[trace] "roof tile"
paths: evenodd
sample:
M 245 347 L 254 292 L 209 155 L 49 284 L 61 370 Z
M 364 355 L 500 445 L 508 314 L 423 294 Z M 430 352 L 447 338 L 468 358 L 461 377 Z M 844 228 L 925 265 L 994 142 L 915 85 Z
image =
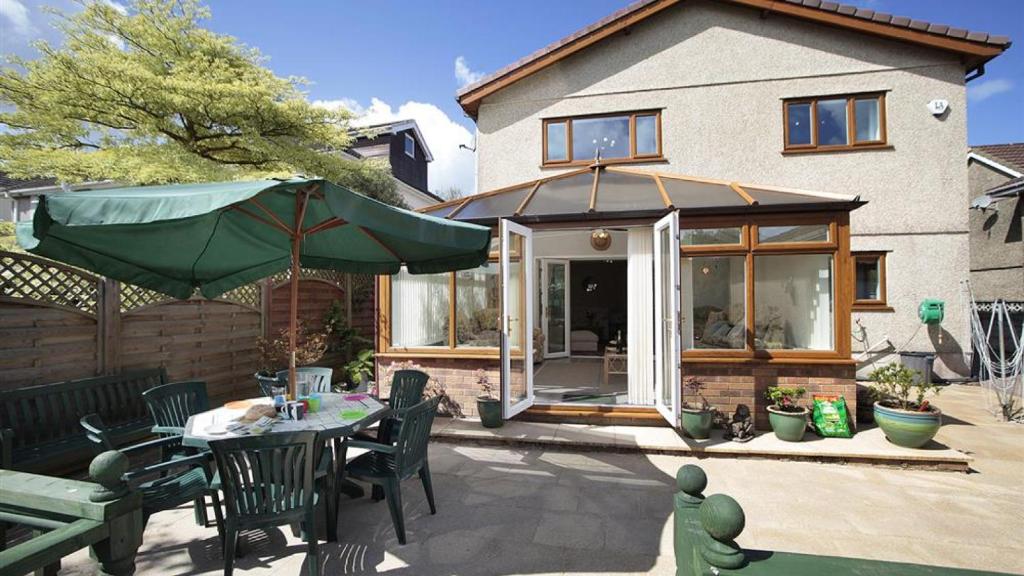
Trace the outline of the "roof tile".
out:
M 972 151 L 988 158 L 1024 174 L 1024 142 L 1014 143 L 973 146 Z

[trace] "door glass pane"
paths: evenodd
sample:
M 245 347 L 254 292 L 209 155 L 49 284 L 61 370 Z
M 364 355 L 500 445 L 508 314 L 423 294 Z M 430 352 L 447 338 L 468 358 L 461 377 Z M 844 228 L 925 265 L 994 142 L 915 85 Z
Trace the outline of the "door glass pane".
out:
M 816 116 L 818 127 L 818 146 L 844 145 L 848 144 L 847 119 L 847 99 L 834 99 L 832 100 L 821 100 L 816 102 Z
M 685 348 L 710 349 L 744 349 L 746 345 L 745 300 L 746 256 L 724 256 L 687 258 L 683 260 L 681 271 L 684 294 L 684 302 L 682 334 Z
M 510 367 L 510 381 L 507 388 L 512 406 L 527 398 L 526 375 L 526 365 L 523 347 L 526 319 L 524 315 L 528 313 L 526 298 L 524 250 L 525 240 L 523 236 L 510 231 L 509 236 L 509 256 L 507 312 L 509 316 L 508 333 Z
M 662 355 L 663 360 L 660 364 L 662 370 L 661 403 L 666 406 L 673 406 L 672 384 L 674 380 L 673 370 L 677 368 L 672 360 L 674 356 L 672 349 L 673 341 L 673 320 L 671 316 L 673 308 L 671 300 L 674 296 L 674 292 L 672 284 L 672 271 L 670 259 L 677 256 L 672 253 L 675 249 L 671 240 L 671 230 L 667 227 L 658 231 L 660 242 L 658 262 L 660 269 L 660 304 L 661 318 L 659 318 L 659 328 L 662 332 L 661 337 L 661 350 L 657 351 Z
M 685 246 L 702 245 L 741 244 L 741 227 L 729 227 L 727 228 L 685 229 L 681 230 L 681 244 Z
M 587 161 L 595 159 L 598 149 L 602 159 L 625 158 L 629 157 L 629 116 L 624 116 L 574 119 L 572 127 L 573 135 L 573 159 L 577 161 Z
M 547 347 L 549 354 L 561 353 L 566 350 L 565 333 L 565 318 L 566 314 L 565 295 L 566 291 L 565 280 L 566 267 L 564 263 L 549 263 L 547 273 L 547 285 L 545 309 L 547 314 Z
M 775 226 L 758 226 L 758 242 L 763 243 L 819 242 L 827 242 L 829 238 L 829 224 L 812 224 L 810 225 Z
M 499 343 L 500 304 L 498 273 L 498 263 L 488 263 L 476 269 L 456 272 L 456 341 L 458 347 L 497 347 Z
M 639 155 L 655 155 L 658 153 L 657 130 L 657 116 L 652 115 L 636 116 L 636 153 Z
M 880 296 L 880 282 L 879 265 L 880 259 L 876 258 L 856 258 L 856 294 L 855 298 L 858 300 L 879 300 Z
M 546 132 L 546 146 L 547 144 L 546 157 L 547 161 L 564 161 L 568 159 L 567 152 L 567 122 L 547 123 Z
M 792 349 L 833 350 L 833 285 L 832 256 L 825 254 L 797 254 L 799 255 L 755 256 L 755 347 L 759 349 Z
M 857 142 L 872 141 L 877 141 L 881 140 L 880 132 L 879 113 L 879 99 L 876 97 L 868 99 L 855 99 L 856 138 Z
M 796 103 L 787 105 L 787 130 L 788 140 L 787 144 L 792 146 L 805 145 L 810 145 L 812 142 L 811 138 L 810 103 Z
M 450 274 L 411 275 L 404 268 L 391 278 L 391 310 L 392 326 L 391 343 L 393 347 L 448 346 L 448 332 L 450 293 Z

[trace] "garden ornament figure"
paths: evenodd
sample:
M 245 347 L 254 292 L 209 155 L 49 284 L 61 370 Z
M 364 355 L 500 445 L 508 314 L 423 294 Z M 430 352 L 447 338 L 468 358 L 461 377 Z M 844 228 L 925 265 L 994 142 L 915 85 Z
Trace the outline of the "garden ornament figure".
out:
M 754 431 L 753 422 L 749 407 L 744 404 L 738 404 L 734 413 L 730 418 L 727 428 L 724 434 L 725 439 L 737 442 L 746 442 L 750 440 L 754 437 Z

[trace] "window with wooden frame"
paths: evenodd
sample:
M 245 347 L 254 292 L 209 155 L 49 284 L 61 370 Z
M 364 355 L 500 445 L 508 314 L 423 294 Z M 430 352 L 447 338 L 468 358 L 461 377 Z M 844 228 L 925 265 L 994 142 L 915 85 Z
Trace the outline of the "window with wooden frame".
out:
M 587 165 L 593 163 L 599 154 L 603 163 L 641 162 L 662 159 L 661 111 L 654 110 L 633 112 L 544 119 L 542 130 L 542 165 L 547 166 L 568 166 Z
M 848 275 L 843 247 L 848 245 L 847 214 L 822 214 L 818 215 L 765 215 L 754 218 L 708 217 L 684 218 L 680 229 L 682 314 L 681 323 L 683 358 L 692 361 L 723 359 L 761 358 L 787 360 L 835 360 L 849 356 L 848 320 L 849 292 L 843 289 Z
M 416 146 L 414 137 L 410 134 L 406 133 L 404 137 L 404 151 L 406 155 L 414 159 L 415 159 L 415 152 Z
M 812 152 L 887 147 L 885 93 L 863 93 L 857 94 L 790 99 L 783 100 L 784 152 Z
M 497 246 L 497 239 L 492 239 L 492 249 L 488 263 L 474 269 L 441 274 L 411 275 L 403 270 L 394 276 L 382 280 L 382 308 L 386 311 L 382 323 L 382 343 L 386 352 L 413 353 L 428 355 L 465 354 L 497 354 L 499 345 L 500 299 L 500 279 Z
M 854 283 L 853 292 L 853 310 L 891 310 L 887 302 L 886 273 L 886 252 L 857 252 L 850 254 L 854 269 L 851 275 Z

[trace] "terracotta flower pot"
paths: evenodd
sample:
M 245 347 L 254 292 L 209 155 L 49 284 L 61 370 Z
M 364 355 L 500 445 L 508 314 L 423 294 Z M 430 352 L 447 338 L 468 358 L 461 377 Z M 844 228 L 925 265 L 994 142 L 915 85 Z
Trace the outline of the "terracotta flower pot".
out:
M 885 434 L 889 441 L 899 446 L 911 448 L 920 448 L 927 444 L 937 433 L 941 425 L 941 411 L 937 408 L 929 406 L 929 411 L 924 412 L 904 410 L 885 406 L 880 402 L 875 402 L 873 412 L 875 421 Z
M 691 437 L 695 439 L 708 439 L 712 425 L 714 412 L 710 410 L 692 409 L 684 407 L 681 410 L 681 425 L 685 432 Z
M 482 425 L 486 428 L 498 428 L 503 425 L 502 412 L 502 405 L 500 399 L 484 398 L 477 398 L 477 405 L 478 413 L 480 417 Z
M 769 415 L 769 420 L 776 437 L 783 441 L 794 442 L 798 442 L 802 440 L 807 426 L 807 416 L 809 412 L 807 408 L 801 406 L 800 411 L 795 412 L 791 411 L 784 411 L 772 405 L 767 407 Z

